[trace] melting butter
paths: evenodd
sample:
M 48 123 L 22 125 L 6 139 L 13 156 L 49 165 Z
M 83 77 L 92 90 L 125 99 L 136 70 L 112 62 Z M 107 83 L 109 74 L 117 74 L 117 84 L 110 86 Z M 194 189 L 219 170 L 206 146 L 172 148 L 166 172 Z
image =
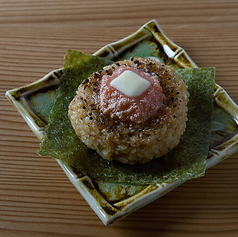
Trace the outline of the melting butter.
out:
M 136 73 L 130 70 L 127 70 L 123 72 L 117 77 L 110 82 L 110 85 L 124 94 L 129 97 L 135 97 L 139 96 L 149 88 L 151 83 L 147 80 L 142 77 Z

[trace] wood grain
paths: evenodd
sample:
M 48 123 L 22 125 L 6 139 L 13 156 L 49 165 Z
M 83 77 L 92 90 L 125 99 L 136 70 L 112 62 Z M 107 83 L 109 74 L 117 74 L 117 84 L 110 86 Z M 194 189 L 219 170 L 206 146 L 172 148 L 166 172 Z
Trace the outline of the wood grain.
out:
M 59 0 L 48 1 L 44 0 L 0 0 L 0 128 L 0 236 L 26 237 L 39 236 L 110 236 L 117 237 L 121 236 L 136 237 L 144 236 L 183 237 L 191 236 L 216 237 L 222 236 L 231 237 L 238 236 L 238 155 L 234 154 L 222 163 L 207 171 L 206 176 L 186 183 L 164 197 L 135 212 L 123 220 L 109 227 L 104 226 L 81 196 L 71 184 L 55 161 L 50 158 L 39 157 L 36 152 L 39 147 L 39 142 L 18 113 L 7 100 L 4 95 L 5 91 L 33 82 L 52 70 L 62 66 L 65 51 L 70 48 L 89 53 L 93 53 L 104 45 L 122 38 L 134 32 L 143 24 L 152 19 L 157 19 L 167 34 L 172 40 L 185 49 L 199 66 L 215 66 L 217 70 L 216 82 L 225 88 L 236 103 L 238 102 L 238 66 L 238 2 L 226 0 L 195 1 L 181 0 L 162 1 L 154 0 L 109 1 L 103 0 L 71 0 L 67 1 Z

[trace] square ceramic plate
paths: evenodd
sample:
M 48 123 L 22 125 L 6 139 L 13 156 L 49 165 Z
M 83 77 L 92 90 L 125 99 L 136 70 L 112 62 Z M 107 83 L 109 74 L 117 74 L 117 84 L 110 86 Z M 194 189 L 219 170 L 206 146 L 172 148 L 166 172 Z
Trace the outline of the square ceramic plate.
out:
M 179 180 L 169 183 L 160 183 L 146 186 L 115 184 L 103 182 L 99 180 L 94 180 L 89 177 L 76 172 L 70 167 L 58 161 L 59 164 L 72 183 L 85 199 L 101 220 L 105 225 L 109 225 L 121 219 L 136 210 L 171 191 L 187 180 Z M 137 31 L 133 34 L 117 42 L 107 45 L 95 53 L 95 55 L 114 60 L 125 58 L 129 58 L 132 53 L 142 57 L 154 57 L 163 62 L 175 68 L 186 68 L 197 67 L 196 65 L 183 49 L 174 43 L 165 35 L 157 22 L 153 20 L 144 25 Z M 39 80 L 29 85 L 5 92 L 7 97 L 20 113 L 37 137 L 41 139 L 46 125 L 48 121 L 48 115 L 52 107 L 61 75 L 62 75 L 62 69 L 58 69 L 51 72 Z M 215 94 L 212 125 L 212 137 L 210 147 L 209 155 L 207 159 L 207 169 L 217 164 L 238 150 L 238 107 L 220 85 L 215 85 Z

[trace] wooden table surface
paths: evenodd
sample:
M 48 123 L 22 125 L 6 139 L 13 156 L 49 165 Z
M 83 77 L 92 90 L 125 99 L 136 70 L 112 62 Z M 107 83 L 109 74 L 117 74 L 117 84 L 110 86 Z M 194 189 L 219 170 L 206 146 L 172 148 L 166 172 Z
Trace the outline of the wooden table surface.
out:
M 191 237 L 217 237 L 221 236 L 232 237 L 238 236 L 238 154 L 233 155 L 218 165 L 208 170 L 204 177 L 189 181 L 163 197 L 142 208 L 130 215 L 125 219 L 110 226 L 105 227 L 85 201 L 72 185 L 56 162 L 50 158 L 40 157 L 35 153 L 39 147 L 39 141 L 31 131 L 22 118 L 7 100 L 4 94 L 7 90 L 27 84 L 40 78 L 50 71 L 62 67 L 63 57 L 67 49 L 74 49 L 88 53 L 93 53 L 104 45 L 120 39 L 132 33 L 149 20 L 156 19 L 170 38 L 179 45 L 184 48 L 198 65 L 206 67 L 213 66 L 217 68 L 216 82 L 226 89 L 235 102 L 238 103 L 238 0 L 203 0 L 199 1 L 183 0 L 132 0 L 128 1 L 86 0 L 0 0 L 0 134 L 0 236 L 22 237 L 43 236 L 108 236 L 117 237 L 122 236 L 131 237 L 152 236 Z

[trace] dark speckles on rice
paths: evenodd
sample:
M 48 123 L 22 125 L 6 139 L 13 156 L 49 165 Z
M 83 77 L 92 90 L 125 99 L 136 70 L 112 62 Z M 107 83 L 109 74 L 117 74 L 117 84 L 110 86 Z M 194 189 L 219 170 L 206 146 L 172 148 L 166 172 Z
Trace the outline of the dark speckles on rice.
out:
M 177 75 L 173 69 L 154 60 L 135 57 L 128 60 L 116 62 L 111 65 L 107 66 L 102 70 L 94 73 L 79 86 L 76 97 L 71 102 L 69 108 L 69 117 L 77 135 L 88 147 L 95 150 L 104 158 L 108 160 L 116 160 L 125 164 L 145 163 L 160 157 L 172 149 L 178 144 L 180 139 L 186 128 L 188 95 L 187 88 L 182 79 Z M 103 75 L 110 74 L 123 65 L 133 68 L 139 68 L 147 73 L 158 76 L 160 84 L 163 89 L 165 96 L 162 107 L 157 110 L 156 116 L 151 118 L 144 122 L 138 124 L 128 123 L 118 120 L 118 118 L 112 116 L 110 117 L 102 112 L 99 101 L 100 87 Z

